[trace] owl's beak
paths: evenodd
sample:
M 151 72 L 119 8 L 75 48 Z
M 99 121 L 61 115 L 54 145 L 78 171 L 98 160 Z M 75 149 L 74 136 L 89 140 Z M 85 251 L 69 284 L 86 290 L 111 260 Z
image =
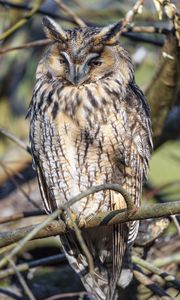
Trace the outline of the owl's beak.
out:
M 68 75 L 67 78 L 73 85 L 77 85 L 83 82 L 85 80 L 84 76 L 85 78 L 84 67 L 81 65 L 71 65 L 69 69 Z

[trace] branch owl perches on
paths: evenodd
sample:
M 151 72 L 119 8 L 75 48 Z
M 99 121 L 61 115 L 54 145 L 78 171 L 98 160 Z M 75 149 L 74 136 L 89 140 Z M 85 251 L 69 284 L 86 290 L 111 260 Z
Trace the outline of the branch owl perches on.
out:
M 133 66 L 128 54 L 120 44 L 118 38 L 121 27 L 121 22 L 102 28 L 83 27 L 65 31 L 57 24 L 49 18 L 43 20 L 46 35 L 53 41 L 39 63 L 36 74 L 36 82 L 28 114 L 30 118 L 30 140 L 34 166 L 37 172 L 40 190 L 46 211 L 50 213 L 60 206 L 64 204 L 73 196 L 93 186 L 106 183 L 118 183 L 130 194 L 135 204 L 139 207 L 143 181 L 146 177 L 152 147 L 151 136 L 151 125 L 148 105 L 142 92 L 135 83 Z M 94 274 L 89 272 L 87 259 L 73 231 L 60 236 L 66 256 L 73 269 L 77 272 L 89 294 L 90 299 L 114 299 L 117 280 L 123 286 L 127 285 L 131 278 L 129 252 L 138 231 L 138 220 L 124 224 L 82 230 L 82 236 L 92 256 L 94 263 Z M 83 199 L 71 206 L 71 214 L 74 220 L 79 224 L 86 222 L 96 214 L 102 211 L 106 212 L 126 208 L 124 197 L 114 191 L 104 190 Z M 69 216 L 65 213 L 61 216 L 65 223 L 69 223 Z

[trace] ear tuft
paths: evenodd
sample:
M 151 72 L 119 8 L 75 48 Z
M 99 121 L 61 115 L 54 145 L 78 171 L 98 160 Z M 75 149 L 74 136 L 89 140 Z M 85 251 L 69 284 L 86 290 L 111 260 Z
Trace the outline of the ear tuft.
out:
M 66 32 L 54 21 L 50 18 L 49 17 L 45 17 L 43 18 L 43 22 L 44 30 L 46 35 L 49 39 L 61 41 L 65 42 L 67 39 Z
M 119 22 L 118 23 L 107 26 L 102 28 L 102 29 L 94 38 L 94 44 L 97 45 L 101 43 L 105 44 L 106 45 L 111 45 L 117 42 L 120 31 L 121 27 L 122 29 L 122 24 L 123 23 Z

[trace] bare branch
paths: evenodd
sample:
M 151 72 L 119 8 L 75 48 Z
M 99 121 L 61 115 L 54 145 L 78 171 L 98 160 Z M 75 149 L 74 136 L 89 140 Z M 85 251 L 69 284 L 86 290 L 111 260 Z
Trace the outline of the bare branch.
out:
M 132 35 L 128 35 L 128 33 L 132 34 L 133 33 L 154 33 L 165 34 L 165 35 L 171 32 L 171 31 L 165 28 L 161 28 L 150 26 L 131 26 L 129 27 L 124 29 L 122 33 L 122 35 L 130 38 L 134 38 L 133 37 Z M 12 51 L 27 49 L 29 49 L 35 47 L 39 47 L 48 45 L 52 41 L 49 39 L 41 39 L 43 40 L 39 40 L 22 44 L 18 46 L 12 47 L 8 47 L 0 49 L 0 55 L 8 53 Z M 157 40 L 149 39 L 146 37 L 140 36 L 140 34 L 137 38 L 137 36 L 134 36 L 135 39 L 139 38 L 141 42 L 142 41 L 147 42 L 158 45 L 162 46 L 162 43 L 158 42 Z
M 156 284 L 142 272 L 140 268 L 137 269 L 139 270 L 134 270 L 133 273 L 136 279 L 144 286 L 160 297 L 162 297 L 159 299 L 166 300 L 173 300 L 173 298 L 168 295 L 161 287 Z
M 65 254 L 58 254 L 56 255 L 50 256 L 43 258 L 31 261 L 17 265 L 16 264 L 16 269 L 20 272 L 24 272 L 29 270 L 30 268 L 34 268 L 39 266 L 48 265 L 52 263 L 58 263 L 66 261 L 66 259 Z M 4 270 L 0 271 L 0 279 L 2 279 L 15 274 L 15 272 L 14 268 L 11 267 Z
M 74 24 L 75 23 L 80 27 L 85 27 L 87 26 L 85 22 L 74 13 L 68 6 L 61 2 L 63 1 L 60 0 L 54 0 L 60 9 L 62 9 L 65 13 L 68 16 L 74 20 Z
M 32 7 L 29 5 L 24 4 L 20 3 L 17 3 L 19 4 L 13 2 L 13 3 L 7 0 L 0 0 L 0 5 L 2 5 L 6 7 L 7 9 L 7 7 L 19 10 L 30 11 L 32 10 Z M 39 7 L 36 12 L 37 13 L 41 15 L 47 15 L 52 18 L 57 19 L 68 22 L 74 23 L 72 19 L 66 16 L 61 15 L 54 13 L 52 13 Z
M 36 300 L 36 299 L 29 288 L 21 273 L 20 273 L 12 259 L 7 258 L 9 259 L 8 260 L 10 264 L 14 270 L 15 274 L 16 274 L 19 281 L 24 290 L 26 295 L 28 296 L 29 300 Z
M 52 41 L 49 39 L 41 39 L 43 40 L 38 40 L 33 42 L 25 43 L 18 46 L 12 47 L 8 47 L 1 49 L 0 50 L 0 55 L 4 54 L 8 52 L 17 50 L 28 49 L 30 48 L 43 46 L 47 45 Z M 2 129 L 0 130 L 4 130 L 6 129 Z
M 46 214 L 43 210 L 37 210 L 33 211 L 27 211 L 16 213 L 12 215 L 4 217 L 0 217 L 0 224 L 2 224 L 15 221 L 22 219 L 22 218 L 31 217 L 43 215 L 47 215 Z
M 177 230 L 178 235 L 180 236 L 180 225 L 176 216 L 177 215 L 172 215 L 171 218 Z
M 139 208 L 133 215 L 129 215 L 126 209 L 122 210 L 118 210 L 110 212 L 102 212 L 91 218 L 82 228 L 87 228 L 99 226 L 111 225 L 136 220 L 140 220 L 152 218 L 157 218 L 171 215 L 172 214 L 180 214 L 180 201 L 172 202 L 173 201 L 161 204 L 155 204 L 143 206 Z M 52 215 L 48 216 L 46 220 L 42 223 L 37 225 L 21 228 L 8 232 L 0 233 L 0 247 L 6 246 L 18 241 L 23 238 L 27 239 L 22 242 L 23 247 L 25 243 L 31 239 L 36 239 L 41 238 L 58 235 L 66 232 L 66 227 L 63 221 L 51 221 L 59 215 L 60 210 L 56 210 Z M 19 243 L 18 247 L 21 245 Z M 27 235 L 30 234 L 30 236 Z
M 126 29 L 127 32 L 145 33 L 154 33 L 167 35 L 168 34 L 172 31 L 171 30 L 164 28 L 152 26 L 135 26 L 129 25 Z
M 15 24 L 3 33 L 0 36 L 0 41 L 1 41 L 7 38 L 8 37 L 17 30 L 27 23 L 33 16 L 37 11 L 41 5 L 43 1 L 44 0 L 38 0 L 33 3 L 35 3 L 31 10 L 26 15 L 20 20 Z
M 180 14 L 179 14 L 177 9 L 174 3 L 170 3 L 173 1 L 169 0 L 154 0 L 154 3 L 156 8 L 159 15 L 159 19 L 161 20 L 162 19 L 163 11 L 163 9 L 168 18 L 172 21 L 175 32 L 176 37 L 178 42 L 179 47 L 180 45 Z
M 172 275 L 168 273 L 163 271 L 155 266 L 151 263 L 140 258 L 136 256 L 132 256 L 132 260 L 134 263 L 139 265 L 145 269 L 146 269 L 154 274 L 156 274 L 163 278 L 166 282 L 170 283 L 174 286 L 180 290 L 180 281 L 178 280 Z
M 16 136 L 14 135 L 10 132 L 4 128 L 0 128 L 0 133 L 7 137 L 12 141 L 15 143 L 21 148 L 30 154 L 30 150 L 28 146 L 21 140 Z
M 6 166 L 2 161 L 0 161 L 0 165 L 3 169 L 8 178 L 10 178 L 10 179 L 17 188 L 24 196 L 27 200 L 29 202 L 35 207 L 38 209 L 40 209 L 40 207 L 29 195 L 22 187 L 20 184 L 18 184 L 14 178 L 11 173 L 11 169 Z
M 77 239 L 87 259 L 89 270 L 90 273 L 93 277 L 94 271 L 94 263 L 93 258 L 83 238 L 80 230 L 77 225 L 75 220 L 73 218 L 73 214 L 71 213 L 69 208 L 66 208 L 67 215 L 68 215 L 72 224 L 72 226 L 75 232 L 76 236 Z
M 64 293 L 55 295 L 44 299 L 45 300 L 52 300 L 68 298 L 72 297 L 79 296 L 79 298 L 80 299 L 81 299 L 80 297 L 83 297 L 82 299 L 84 299 L 85 294 L 86 295 L 88 295 L 88 293 L 83 291 L 84 292 L 78 292 Z
M 145 93 L 150 105 L 151 110 L 152 120 L 154 148 L 157 149 L 165 141 L 161 139 L 161 134 L 164 127 L 164 123 L 168 114 L 171 109 L 176 97 L 178 82 L 180 75 L 179 58 L 180 60 L 180 48 L 178 47 L 176 39 L 171 33 L 167 38 L 162 51 L 173 57 L 173 61 L 167 57 L 160 56 L 161 58 L 158 69 L 156 73 L 152 79 Z M 159 99 L 163 99 L 163 101 L 159 101 Z
M 131 9 L 133 10 L 128 11 L 128 12 L 125 17 L 121 22 L 122 22 L 122 27 L 120 33 L 122 33 L 124 29 L 127 25 L 131 23 L 135 15 L 141 12 L 144 2 L 144 0 L 138 0 L 135 4 L 133 8 Z
M 180 253 L 176 253 L 174 254 L 170 254 L 170 256 L 167 256 L 159 258 L 153 260 L 154 265 L 160 268 L 161 267 L 168 265 L 172 263 L 180 263 Z

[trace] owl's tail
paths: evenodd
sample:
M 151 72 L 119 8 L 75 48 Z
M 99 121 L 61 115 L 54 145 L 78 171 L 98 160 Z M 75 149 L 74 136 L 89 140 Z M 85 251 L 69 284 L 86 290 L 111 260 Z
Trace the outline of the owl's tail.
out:
M 119 278 L 121 271 L 122 260 L 124 253 L 128 235 L 127 232 L 127 228 L 126 224 L 116 225 L 103 227 L 86 229 L 82 230 L 83 239 L 87 246 L 92 256 L 94 263 L 94 270 L 93 274 L 89 273 L 89 269 L 88 264 L 86 257 L 81 248 L 81 246 L 78 242 L 74 233 L 69 233 L 65 235 L 61 236 L 61 241 L 67 258 L 69 262 L 72 267 L 80 277 L 82 282 L 86 289 L 88 293 L 89 298 L 93 300 L 112 300 L 114 299 L 116 284 Z

